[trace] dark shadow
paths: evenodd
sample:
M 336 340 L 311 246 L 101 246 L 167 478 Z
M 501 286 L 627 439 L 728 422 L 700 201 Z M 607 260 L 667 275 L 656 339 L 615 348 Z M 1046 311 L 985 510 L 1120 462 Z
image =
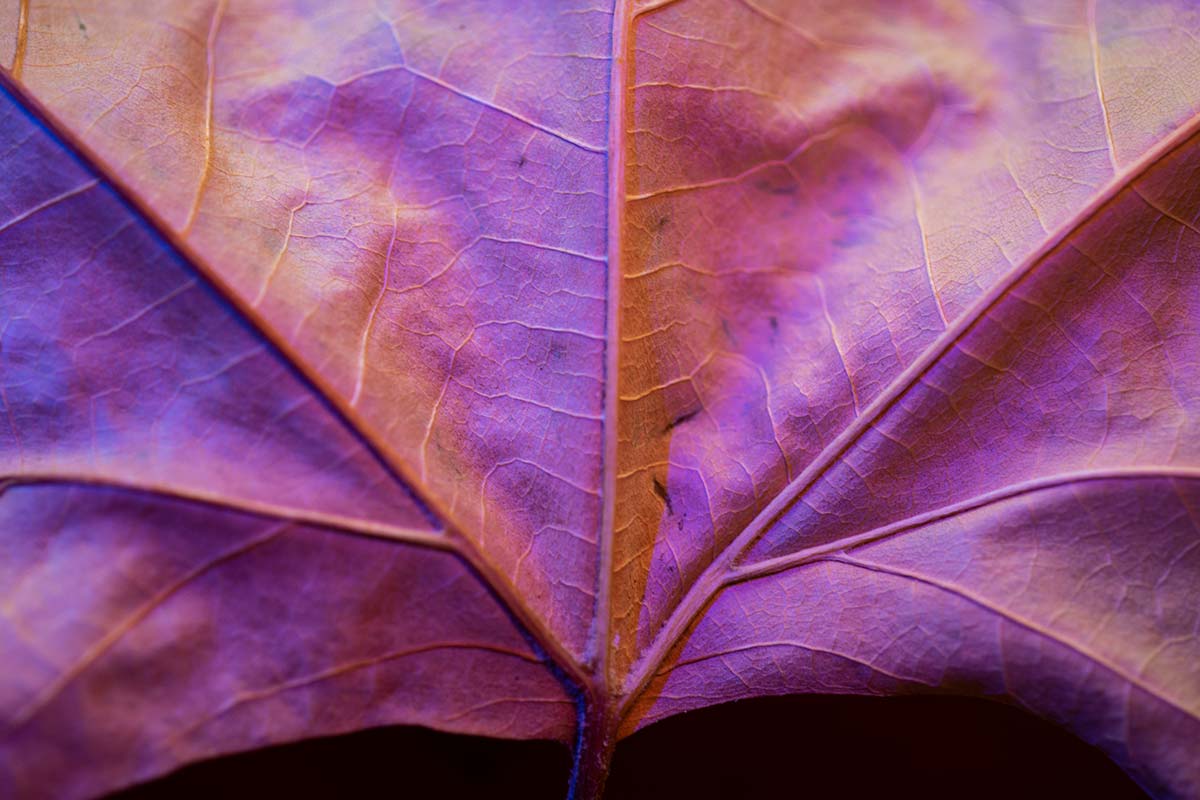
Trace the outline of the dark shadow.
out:
M 880 698 L 816 696 L 755 699 L 708 708 L 658 722 L 626 739 L 616 750 L 606 798 L 613 800 L 800 798 L 849 800 L 887 798 L 980 798 L 1146 800 L 1147 795 L 1104 755 L 1060 728 L 1016 708 L 983 700 L 935 696 Z
M 288 744 L 194 763 L 160 779 L 109 796 L 110 800 L 228 800 L 275 798 L 301 800 L 335 798 L 436 798 L 440 800 L 520 797 L 535 800 L 564 800 L 570 772 L 570 754 L 565 746 L 546 741 L 518 742 L 442 733 L 415 727 L 388 727 Z
M 607 800 L 742 800 L 748 798 L 836 798 L 840 800 L 908 798 L 1059 800 L 1069 796 L 1094 800 L 1145 800 L 1147 795 L 1101 753 L 1060 728 L 1013 707 L 987 701 L 948 697 L 919 696 L 892 698 L 830 697 L 787 697 L 750 700 L 700 710 L 652 725 L 617 746 Z M 512 742 L 440 733 L 420 728 L 392 727 L 269 748 L 194 764 L 156 781 L 112 796 L 110 800 L 167 800 L 265 798 L 509 798 L 563 800 L 570 766 L 566 748 L 549 742 Z

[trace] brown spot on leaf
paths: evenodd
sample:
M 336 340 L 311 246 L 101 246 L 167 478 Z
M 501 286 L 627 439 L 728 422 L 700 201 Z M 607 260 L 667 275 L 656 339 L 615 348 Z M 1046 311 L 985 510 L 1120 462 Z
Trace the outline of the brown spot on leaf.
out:
M 656 475 L 653 479 L 653 485 L 655 493 L 663 500 L 668 514 L 674 514 L 672 502 L 668 491 L 660 479 Z

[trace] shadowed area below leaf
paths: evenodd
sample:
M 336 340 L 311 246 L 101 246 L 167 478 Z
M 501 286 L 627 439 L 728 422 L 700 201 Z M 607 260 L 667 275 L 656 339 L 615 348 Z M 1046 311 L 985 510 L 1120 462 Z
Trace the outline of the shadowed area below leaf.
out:
M 1011 706 L 969 698 L 917 696 L 890 698 L 811 696 L 756 699 L 711 707 L 655 723 L 618 746 L 606 797 L 616 800 L 686 796 L 695 800 L 787 796 L 862 798 L 919 796 L 923 797 L 1046 798 L 1084 796 L 1101 800 L 1140 800 L 1147 796 L 1103 754 L 1060 729 Z M 312 740 L 201 762 L 150 783 L 110 796 L 108 800 L 160 800 L 172 798 L 289 796 L 295 798 L 340 796 L 391 797 L 403 787 L 404 797 L 474 798 L 484 796 L 560 799 L 570 771 L 566 748 L 546 741 L 516 742 L 442 733 L 416 727 L 395 726 Z
M 513 797 L 560 800 L 569 781 L 570 763 L 568 748 L 549 741 L 514 741 L 444 733 L 414 726 L 394 726 L 367 730 L 346 735 L 312 739 L 195 763 L 160 779 L 108 796 L 109 800 L 173 800 L 219 797 L 227 798 L 430 797 L 442 798 Z
M 1143 800 L 1147 795 L 1099 751 L 1061 729 L 1012 706 L 980 699 L 943 696 L 908 696 L 881 698 L 849 696 L 788 696 L 740 701 L 711 707 L 655 723 L 622 741 L 616 751 L 606 797 L 615 800 L 685 797 L 695 800 L 781 797 L 830 798 L 1044 798 L 1081 797 L 1110 800 Z

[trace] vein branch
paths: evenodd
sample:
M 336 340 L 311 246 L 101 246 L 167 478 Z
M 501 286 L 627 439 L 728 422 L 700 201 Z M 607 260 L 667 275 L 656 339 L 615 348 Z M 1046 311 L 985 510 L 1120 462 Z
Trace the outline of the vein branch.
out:
M 486 642 L 447 641 L 429 643 L 393 650 L 383 654 L 355 660 L 266 686 L 242 691 L 220 706 L 213 712 L 171 735 L 170 740 L 174 742 L 185 738 L 238 708 L 298 689 L 304 689 L 389 663 L 423 655 L 450 650 L 457 650 L 487 653 L 533 663 L 541 663 L 538 659 L 526 653 Z M 540 702 L 532 699 L 525 702 Z M 549 702 L 563 702 L 557 699 Z
M 1101 76 L 1100 49 L 1097 20 L 1097 6 L 1098 0 L 1089 0 L 1087 12 L 1089 40 L 1093 63 L 1093 71 L 1098 100 L 1100 105 L 1103 118 L 1109 157 L 1115 176 L 1121 172 L 1117 161 L 1115 141 L 1113 136 L 1110 118 Z
M 1155 466 L 1089 470 L 1047 476 L 1009 485 L 936 509 L 830 542 L 760 562 L 731 567 L 726 576 L 725 585 L 747 581 L 792 569 L 836 553 L 842 553 L 916 530 L 923 527 L 1021 496 L 1051 489 L 1085 483 L 1118 480 L 1200 480 L 1200 468 Z
M 176 581 L 161 590 L 111 628 L 84 651 L 81 657 L 49 683 L 14 714 L 9 725 L 10 732 L 24 726 L 81 674 L 105 654 L 132 629 L 179 591 L 219 565 L 235 559 L 277 538 L 289 527 L 286 523 L 282 523 L 254 537 L 230 547 L 181 575 Z
M 296 524 L 309 525 L 347 534 L 382 539 L 441 550 L 452 550 L 452 543 L 439 532 L 403 527 L 340 515 L 317 512 L 286 506 L 233 498 L 213 493 L 162 484 L 143 483 L 98 475 L 57 473 L 24 473 L 0 477 L 0 496 L 9 489 L 26 486 L 92 487 L 154 496 L 199 504 L 215 509 L 256 516 Z
M 1149 683 L 1141 676 L 1113 661 L 1085 644 L 1060 635 L 1040 624 L 964 588 L 910 571 L 858 560 L 849 557 L 832 555 L 824 557 L 826 561 L 908 580 L 936 589 L 959 598 L 1079 655 L 1163 703 L 1193 718 L 1200 718 L 1196 710 L 1165 694 L 1162 689 Z
M 206 43 L 206 68 L 204 138 L 204 160 L 200 177 L 193 202 L 183 228 L 183 235 L 187 236 L 194 224 L 212 171 L 213 155 L 213 123 L 215 76 L 216 69 L 215 60 L 215 44 L 227 4 L 227 0 L 219 0 L 211 21 Z
M 407 73 L 415 78 L 425 81 L 478 106 L 492 110 L 568 144 L 590 153 L 604 153 L 605 149 L 594 146 L 565 132 L 534 120 L 527 116 L 453 84 L 439 77 L 427 73 L 409 64 L 391 64 L 360 72 L 339 82 L 344 84 L 370 76 L 399 71 Z
M 29 18 L 29 0 L 20 0 L 19 5 L 14 58 L 12 66 L 12 72 L 15 77 L 20 78 L 23 72 L 25 58 L 27 46 Z

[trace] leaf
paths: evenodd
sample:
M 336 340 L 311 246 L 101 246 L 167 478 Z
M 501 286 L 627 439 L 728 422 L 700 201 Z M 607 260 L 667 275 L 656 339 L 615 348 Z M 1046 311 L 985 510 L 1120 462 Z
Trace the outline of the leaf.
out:
M 576 740 L 575 795 L 599 795 L 615 740 L 655 720 L 707 704 L 770 694 L 951 692 L 1009 699 L 1099 745 L 1157 797 L 1200 794 L 1200 436 L 1200 200 L 1190 180 L 1200 167 L 1200 15 L 1186 3 L 805 3 L 798 0 L 658 0 L 598 8 L 581 1 L 496 3 L 78 2 L 65 7 L 29 1 L 7 11 L 0 177 L 6 485 L 2 579 L 0 712 L 7 721 L 0 784 L 14 796 L 92 796 L 208 755 L 381 724 L 408 723 L 500 737 Z

